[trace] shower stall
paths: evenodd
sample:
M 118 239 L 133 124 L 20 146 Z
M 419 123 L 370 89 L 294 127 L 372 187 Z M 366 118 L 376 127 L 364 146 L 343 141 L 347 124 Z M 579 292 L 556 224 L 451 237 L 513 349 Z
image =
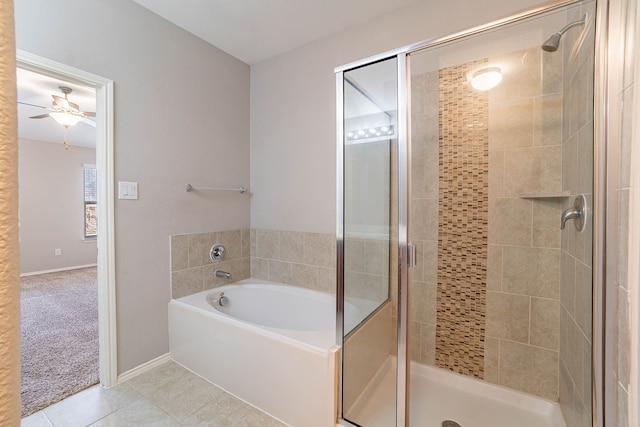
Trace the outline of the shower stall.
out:
M 601 392 L 602 310 L 600 285 L 600 231 L 599 152 L 602 103 L 597 41 L 602 37 L 604 5 L 591 1 L 563 1 L 444 38 L 428 41 L 337 68 L 338 215 L 338 339 L 341 350 L 339 417 L 343 425 L 367 427 L 456 426 L 582 427 L 601 425 Z M 349 312 L 355 307 L 370 307 L 364 316 Z

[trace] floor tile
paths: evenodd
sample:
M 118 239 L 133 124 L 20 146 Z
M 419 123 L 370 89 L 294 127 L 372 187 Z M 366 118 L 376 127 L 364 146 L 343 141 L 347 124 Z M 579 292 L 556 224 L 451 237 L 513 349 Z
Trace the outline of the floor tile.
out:
M 85 427 L 91 424 L 142 397 L 141 395 L 130 386 L 125 383 L 117 386 L 110 389 L 106 389 L 100 386 L 95 386 L 70 397 L 43 410 L 44 413 L 55 427 Z
M 53 427 L 46 415 L 41 411 L 40 411 L 22 419 L 21 422 L 21 427 Z
M 285 427 L 285 425 L 266 414 L 225 392 L 221 389 L 173 362 L 169 362 L 111 389 L 94 386 L 66 399 L 22 420 L 21 427 L 124 427 L 134 426 L 173 427 L 183 426 L 196 427 L 200 426 L 223 427 Z
M 183 376 L 159 388 L 147 395 L 148 399 L 174 418 L 179 421 L 182 421 L 224 392 L 219 388 L 199 377 L 187 371 Z
M 189 371 L 176 363 L 172 361 L 170 361 L 142 374 L 130 379 L 126 383 L 142 394 L 146 395 L 171 382 L 190 373 Z
M 223 393 L 183 422 L 183 426 L 198 427 L 283 427 L 286 426 L 264 413 L 232 396 L 227 393 Z
M 251 408 L 251 410 L 241 421 L 239 426 L 248 427 L 286 427 L 286 425 L 277 420 L 261 411 L 255 408 Z
M 91 427 L 125 427 L 129 426 L 168 427 L 176 427 L 180 425 L 172 418 L 155 405 L 144 398 L 142 398 L 123 408 L 113 413 L 91 425 Z

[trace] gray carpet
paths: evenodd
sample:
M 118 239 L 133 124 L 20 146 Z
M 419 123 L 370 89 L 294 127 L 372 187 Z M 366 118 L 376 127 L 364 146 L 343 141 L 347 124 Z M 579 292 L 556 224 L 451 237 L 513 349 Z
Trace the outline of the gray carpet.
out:
M 21 326 L 22 343 L 21 347 L 22 367 L 21 392 L 23 417 L 42 409 L 75 393 L 99 382 L 98 361 L 98 307 L 97 272 L 95 267 L 25 277 L 21 278 Z

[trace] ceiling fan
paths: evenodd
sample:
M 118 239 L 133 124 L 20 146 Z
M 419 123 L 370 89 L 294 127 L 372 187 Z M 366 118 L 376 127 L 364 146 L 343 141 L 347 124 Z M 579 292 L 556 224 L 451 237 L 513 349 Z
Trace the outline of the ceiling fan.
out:
M 95 112 L 86 112 L 80 111 L 78 104 L 68 101 L 68 95 L 72 92 L 71 88 L 64 86 L 58 86 L 64 95 L 64 97 L 52 94 L 52 108 L 42 106 L 23 102 L 17 102 L 21 104 L 45 109 L 51 111 L 48 113 L 29 117 L 32 119 L 40 119 L 50 117 L 64 127 L 65 131 L 65 136 L 64 140 L 65 148 L 68 149 L 66 138 L 66 132 L 68 128 L 80 122 L 84 123 L 91 126 L 96 127 L 95 121 L 88 118 L 96 116 Z
M 52 108 L 42 106 L 23 102 L 19 102 L 20 104 L 32 106 L 49 110 L 52 113 L 48 113 L 30 117 L 33 119 L 40 119 L 48 117 L 54 118 L 59 123 L 64 126 L 69 127 L 74 125 L 81 121 L 94 127 L 96 126 L 95 121 L 88 119 L 88 117 L 95 117 L 95 112 L 81 112 L 78 104 L 68 101 L 68 96 L 72 91 L 71 87 L 59 86 L 64 95 L 64 98 L 53 94 Z

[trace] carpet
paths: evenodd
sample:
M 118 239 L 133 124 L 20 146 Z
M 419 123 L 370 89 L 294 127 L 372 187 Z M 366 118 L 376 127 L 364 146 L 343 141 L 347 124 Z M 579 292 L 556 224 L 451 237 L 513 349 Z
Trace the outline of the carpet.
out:
M 27 416 L 99 382 L 98 339 L 98 306 L 97 269 L 93 267 L 26 277 L 21 278 L 21 352 L 22 364 L 21 383 L 22 417 Z

